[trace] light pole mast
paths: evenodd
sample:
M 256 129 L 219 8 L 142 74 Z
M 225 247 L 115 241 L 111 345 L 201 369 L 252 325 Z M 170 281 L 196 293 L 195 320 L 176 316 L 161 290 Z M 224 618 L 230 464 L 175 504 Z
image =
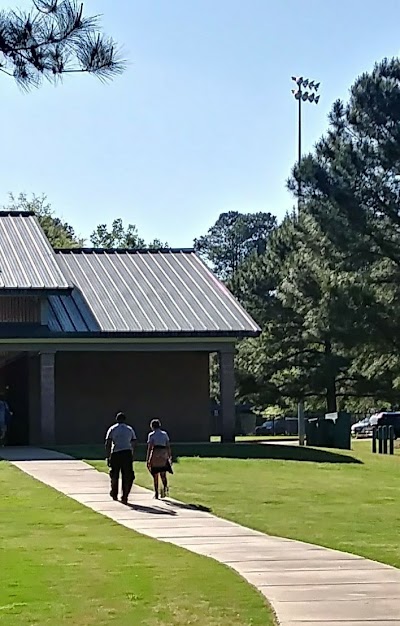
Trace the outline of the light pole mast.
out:
M 300 168 L 302 149 L 302 102 L 307 102 L 318 104 L 320 97 L 317 93 L 321 83 L 305 78 L 292 76 L 292 80 L 296 83 L 297 88 L 292 89 L 292 93 L 298 102 L 298 167 Z M 298 211 L 300 207 L 301 191 L 301 181 L 300 174 L 299 172 L 298 191 Z

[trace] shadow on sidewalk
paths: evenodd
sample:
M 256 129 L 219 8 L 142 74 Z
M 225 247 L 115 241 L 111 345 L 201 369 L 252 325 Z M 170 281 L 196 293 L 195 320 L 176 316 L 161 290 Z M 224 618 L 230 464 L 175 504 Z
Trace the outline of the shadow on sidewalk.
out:
M 42 448 L 30 447 L 7 447 L 0 448 L 0 459 L 13 462 L 24 461 L 70 461 L 75 459 L 66 453 L 60 451 Z
M 164 500 L 165 501 L 163 502 L 169 506 L 173 506 L 177 508 L 188 510 L 199 511 L 201 512 L 212 513 L 212 509 L 206 506 L 195 504 L 184 503 L 176 501 L 172 501 Z
M 161 508 L 156 506 L 152 507 L 137 504 L 129 503 L 124 506 L 131 509 L 131 510 L 148 514 L 163 515 L 172 516 L 176 516 L 177 514 L 175 511 Z

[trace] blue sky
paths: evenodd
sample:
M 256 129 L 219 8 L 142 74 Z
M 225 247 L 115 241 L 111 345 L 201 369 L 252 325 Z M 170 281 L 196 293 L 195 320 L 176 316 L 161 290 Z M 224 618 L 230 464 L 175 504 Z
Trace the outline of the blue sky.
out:
M 85 13 L 103 13 L 103 29 L 122 44 L 130 64 L 124 75 L 105 86 L 90 76 L 73 76 L 56 88 L 48 85 L 24 95 L 7 77 L 0 77 L 2 133 L 0 202 L 6 202 L 8 192 L 45 193 L 58 214 L 70 222 L 82 236 L 88 236 L 95 225 L 119 217 L 136 225 L 144 239 L 159 238 L 174 246 L 191 246 L 194 237 L 204 234 L 223 210 L 254 211 L 267 210 L 281 217 L 294 203 L 284 184 L 296 156 L 296 105 L 290 93 L 292 73 L 321 80 L 321 104 L 304 106 L 304 150 L 310 149 L 326 127 L 327 113 L 336 97 L 345 98 L 354 79 L 382 57 L 398 55 L 400 44 L 400 2 L 396 0 L 324 0 L 141 0 L 85 0 Z M 0 0 L 0 8 L 29 5 L 29 1 Z

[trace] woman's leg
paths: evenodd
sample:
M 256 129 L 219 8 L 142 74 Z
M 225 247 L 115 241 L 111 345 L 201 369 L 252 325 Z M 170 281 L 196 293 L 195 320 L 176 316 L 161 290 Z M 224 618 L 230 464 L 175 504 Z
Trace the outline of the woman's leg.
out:
M 163 488 L 162 497 L 165 497 L 167 494 L 168 496 L 168 483 L 167 476 L 166 472 L 161 472 L 161 479 L 163 484 Z
M 156 499 L 158 499 L 159 493 L 159 475 L 160 474 L 157 473 L 153 474 L 154 490 Z

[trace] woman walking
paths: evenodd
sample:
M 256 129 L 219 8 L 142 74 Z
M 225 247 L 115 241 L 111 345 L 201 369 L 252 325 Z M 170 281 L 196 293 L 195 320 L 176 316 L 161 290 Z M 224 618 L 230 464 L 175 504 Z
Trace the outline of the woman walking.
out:
M 161 499 L 169 495 L 169 490 L 168 486 L 167 473 L 172 473 L 170 440 L 167 432 L 161 429 L 161 422 L 157 419 L 153 419 L 150 424 L 151 431 L 148 436 L 148 441 L 147 456 L 146 460 L 148 469 L 153 476 L 155 497 L 157 500 L 159 497 L 159 476 L 161 476 L 162 485 L 161 494 Z

